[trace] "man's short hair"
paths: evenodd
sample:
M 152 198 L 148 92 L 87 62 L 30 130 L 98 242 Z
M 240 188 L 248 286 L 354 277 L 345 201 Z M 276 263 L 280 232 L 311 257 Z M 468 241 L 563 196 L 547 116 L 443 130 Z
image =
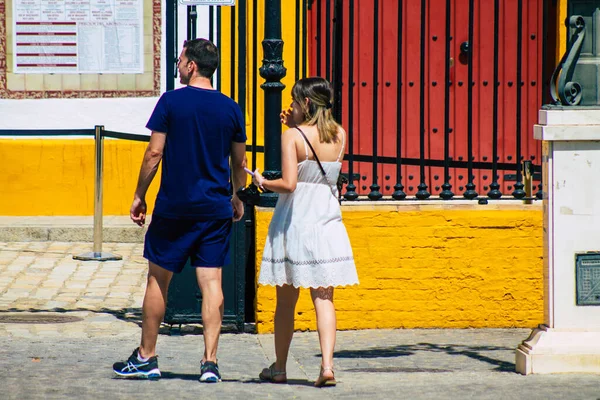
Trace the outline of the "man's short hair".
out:
M 217 47 L 210 41 L 205 39 L 195 39 L 184 42 L 185 55 L 189 60 L 194 62 L 197 66 L 198 71 L 201 76 L 207 78 L 211 78 L 219 64 L 219 56 Z

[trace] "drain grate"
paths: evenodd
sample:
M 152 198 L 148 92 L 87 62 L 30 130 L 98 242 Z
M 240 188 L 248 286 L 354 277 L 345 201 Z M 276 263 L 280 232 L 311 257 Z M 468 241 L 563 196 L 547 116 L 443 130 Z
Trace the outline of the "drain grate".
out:
M 345 369 L 343 370 L 349 372 L 378 373 L 443 373 L 452 372 L 451 370 L 431 368 L 418 368 L 396 367 L 382 367 L 378 368 L 361 368 Z
M 36 314 L 11 313 L 9 314 L 0 314 L 0 324 L 48 324 L 69 323 L 83 321 L 83 318 L 71 315 L 55 314 Z

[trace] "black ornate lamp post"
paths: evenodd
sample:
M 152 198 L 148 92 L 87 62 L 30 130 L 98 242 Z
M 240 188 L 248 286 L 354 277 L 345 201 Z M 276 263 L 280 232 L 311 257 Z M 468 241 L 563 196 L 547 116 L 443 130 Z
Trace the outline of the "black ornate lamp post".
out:
M 276 179 L 281 177 L 281 124 L 279 116 L 282 108 L 282 91 L 286 86 L 280 82 L 286 74 L 286 69 L 283 65 L 283 41 L 281 37 L 281 0 L 265 0 L 265 37 L 262 43 L 264 56 L 262 65 L 259 70 L 261 75 L 266 81 L 261 86 L 265 93 L 265 115 L 264 119 L 265 139 L 265 170 L 263 175 L 267 179 Z M 275 193 L 266 193 L 261 196 L 261 206 L 274 206 L 277 198 Z

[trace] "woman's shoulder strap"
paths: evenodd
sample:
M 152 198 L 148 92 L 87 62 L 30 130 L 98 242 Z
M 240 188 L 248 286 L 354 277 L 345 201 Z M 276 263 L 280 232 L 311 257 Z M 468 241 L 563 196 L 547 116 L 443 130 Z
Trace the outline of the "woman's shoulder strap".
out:
M 297 133 L 302 137 L 304 145 L 306 157 L 305 158 L 307 161 L 309 158 L 308 145 L 307 147 L 308 140 L 305 135 L 300 128 L 296 126 L 295 128 Z
M 345 130 L 340 128 L 339 132 L 340 132 L 342 144 L 340 152 L 336 160 L 338 163 L 340 160 L 343 156 L 345 152 Z

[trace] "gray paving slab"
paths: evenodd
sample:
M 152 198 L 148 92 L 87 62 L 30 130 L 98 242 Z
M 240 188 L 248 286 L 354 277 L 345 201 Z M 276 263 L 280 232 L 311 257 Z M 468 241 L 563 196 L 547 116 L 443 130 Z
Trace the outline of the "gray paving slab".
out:
M 600 376 L 594 374 L 520 375 L 514 372 L 515 349 L 530 333 L 525 329 L 366 330 L 339 332 L 335 355 L 336 375 L 340 383 L 335 388 L 317 389 L 311 386 L 319 371 L 320 353 L 316 332 L 297 332 L 293 341 L 288 366 L 289 382 L 286 386 L 258 382 L 257 373 L 274 360 L 273 335 L 224 333 L 221 338 L 219 360 L 225 382 L 212 385 L 198 383 L 202 347 L 201 325 L 183 325 L 181 336 L 171 336 L 168 325 L 162 328 L 158 346 L 159 364 L 164 377 L 158 382 L 132 381 L 114 378 L 111 368 L 113 362 L 125 359 L 138 344 L 140 332 L 141 305 L 146 275 L 146 262 L 141 256 L 141 243 L 105 243 L 105 250 L 123 254 L 123 261 L 102 263 L 74 261 L 71 256 L 89 247 L 91 243 L 43 241 L 39 242 L 0 242 L 0 395 L 0 399 L 143 398 L 296 399 L 505 399 L 600 399 Z
M 489 329 L 467 330 L 375 330 L 339 332 L 335 358 L 338 387 L 318 390 L 311 385 L 318 373 L 320 358 L 317 335 L 313 332 L 297 332 L 292 344 L 288 372 L 289 384 L 277 385 L 258 382 L 257 373 L 273 360 L 272 335 L 238 334 L 222 334 L 218 358 L 224 380 L 219 384 L 202 384 L 198 382 L 203 339 L 198 330 L 179 336 L 169 336 L 165 328 L 159 339 L 159 364 L 164 378 L 156 382 L 124 380 L 112 377 L 111 366 L 113 362 L 126 358 L 138 344 L 140 328 L 134 319 L 127 320 L 108 314 L 79 314 L 83 321 L 61 324 L 0 324 L 0 335 L 3 339 L 0 355 L 0 369 L 4 371 L 0 398 L 118 398 L 148 396 L 163 398 L 192 398 L 199 397 L 233 399 L 241 398 L 260 399 L 269 398 L 314 399 L 344 398 L 357 399 L 371 398 L 394 399 L 598 399 L 599 376 L 589 374 L 547 375 L 522 376 L 514 372 L 514 349 L 529 331 L 521 329 L 509 330 Z

